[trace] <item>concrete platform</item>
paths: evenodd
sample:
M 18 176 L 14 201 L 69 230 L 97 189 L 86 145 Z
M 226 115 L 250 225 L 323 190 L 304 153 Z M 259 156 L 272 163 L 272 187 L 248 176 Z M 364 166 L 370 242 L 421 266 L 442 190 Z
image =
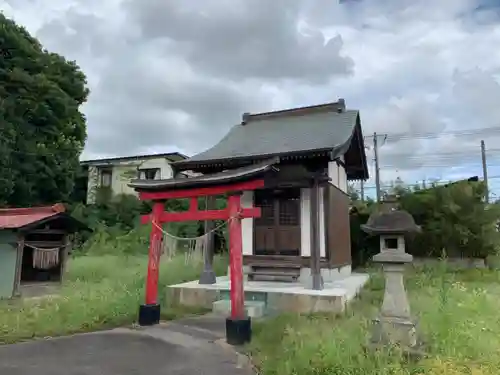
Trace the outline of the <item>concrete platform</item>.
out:
M 246 316 L 253 318 L 259 318 L 265 315 L 266 306 L 265 302 L 261 301 L 245 301 L 245 310 Z M 230 308 L 231 300 L 219 300 L 214 302 L 212 306 L 212 311 L 214 314 L 227 316 L 230 312 Z
M 303 284 L 299 283 L 252 281 L 246 281 L 244 285 L 246 306 L 254 311 L 256 315 L 271 315 L 286 312 L 306 313 L 319 312 L 328 312 L 341 313 L 345 311 L 347 305 L 360 291 L 369 279 L 368 274 L 358 274 L 354 273 L 349 276 L 337 281 L 325 283 L 324 289 L 319 291 L 306 288 Z M 230 282 L 227 276 L 217 278 L 216 284 L 206 285 L 199 285 L 198 280 L 170 286 L 167 290 L 168 301 L 174 305 L 201 307 L 213 309 L 214 313 L 223 314 L 229 313 L 229 298 Z M 259 308 L 255 309 L 253 305 L 259 304 Z

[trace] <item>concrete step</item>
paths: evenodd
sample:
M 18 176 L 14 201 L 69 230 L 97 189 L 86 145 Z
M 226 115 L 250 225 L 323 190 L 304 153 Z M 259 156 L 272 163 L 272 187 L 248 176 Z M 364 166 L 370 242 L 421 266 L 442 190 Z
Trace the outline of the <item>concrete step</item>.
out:
M 267 273 L 268 274 L 276 274 L 290 276 L 300 276 L 300 270 L 285 268 L 258 268 L 254 267 L 248 274 L 263 274 Z
M 261 301 L 245 301 L 245 309 L 246 315 L 252 318 L 262 318 L 265 314 L 265 306 L 266 308 L 265 302 Z M 228 300 L 219 300 L 214 302 L 212 310 L 214 314 L 220 315 L 229 316 L 231 311 L 231 302 Z
M 248 266 L 256 268 L 258 267 L 263 268 L 283 268 L 298 269 L 302 268 L 300 264 L 296 264 L 284 263 L 286 262 L 281 263 L 276 261 L 252 261 L 248 263 Z
M 264 267 L 252 266 L 251 270 L 248 274 L 248 280 L 255 281 L 266 281 L 289 282 L 296 282 L 300 275 L 300 268 L 280 267 L 272 267 L 268 266 Z
M 251 281 L 268 281 L 283 282 L 287 282 L 291 283 L 296 282 L 300 275 L 281 272 L 259 271 L 253 271 L 248 274 L 248 279 Z

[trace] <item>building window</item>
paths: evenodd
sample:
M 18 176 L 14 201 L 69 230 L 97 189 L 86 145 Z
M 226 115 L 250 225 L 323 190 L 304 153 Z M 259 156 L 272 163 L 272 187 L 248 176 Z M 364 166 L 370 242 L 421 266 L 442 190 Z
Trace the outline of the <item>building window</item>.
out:
M 103 187 L 111 187 L 112 183 L 112 170 L 110 169 L 103 169 L 105 170 L 101 170 L 101 181 L 100 186 Z
M 160 179 L 160 169 L 158 168 L 150 168 L 148 169 L 140 169 L 139 172 L 139 179 L 146 180 L 151 180 Z

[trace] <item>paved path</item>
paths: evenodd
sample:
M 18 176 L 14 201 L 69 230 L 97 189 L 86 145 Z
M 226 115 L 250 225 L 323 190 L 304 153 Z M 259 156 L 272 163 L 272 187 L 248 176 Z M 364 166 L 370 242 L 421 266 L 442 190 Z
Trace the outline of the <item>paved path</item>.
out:
M 19 375 L 189 375 L 251 375 L 252 371 L 245 357 L 237 353 L 224 342 L 223 335 L 224 324 L 220 318 L 204 317 L 163 324 L 155 327 L 141 328 L 135 330 L 122 328 L 109 331 L 71 336 L 4 346 L 0 346 L 0 374 Z

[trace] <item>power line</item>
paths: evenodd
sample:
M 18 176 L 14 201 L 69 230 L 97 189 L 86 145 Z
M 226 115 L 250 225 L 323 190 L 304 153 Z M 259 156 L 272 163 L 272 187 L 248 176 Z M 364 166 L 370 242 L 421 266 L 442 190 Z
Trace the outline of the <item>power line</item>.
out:
M 462 166 L 466 166 L 475 165 L 481 163 L 481 149 L 476 149 L 474 150 L 467 150 L 421 154 L 406 153 L 382 154 L 380 167 L 387 168 L 400 168 L 439 167 Z M 485 154 L 490 161 L 490 166 L 493 158 L 498 164 L 498 159 L 500 159 L 500 149 L 494 148 L 495 149 L 486 150 Z
M 402 186 L 408 187 L 422 184 L 423 180 L 422 180 L 411 183 L 403 183 Z M 388 184 L 384 184 L 379 187 L 384 188 L 392 188 L 396 186 L 397 186 L 397 184 L 387 185 Z M 435 181 L 436 184 L 439 185 L 447 184 L 452 182 L 454 181 Z M 495 179 L 500 179 L 500 175 L 496 175 L 492 176 L 488 176 L 489 181 L 490 180 Z M 376 189 L 375 185 L 370 186 L 364 185 L 364 189 Z M 433 182 L 429 180 L 428 180 L 426 181 Z
M 376 136 L 382 136 L 386 137 L 386 141 L 396 141 L 414 139 L 432 139 L 439 138 L 445 136 L 473 136 L 496 135 L 500 135 L 500 127 L 488 127 L 472 129 L 465 129 L 453 131 L 433 132 L 424 132 L 420 133 L 416 132 L 410 132 L 379 134 Z M 372 135 L 365 135 L 364 138 L 366 139 L 375 137 Z
M 455 151 L 441 152 L 421 154 L 409 153 L 396 153 L 386 154 L 386 156 L 397 157 L 425 157 L 430 156 L 434 157 L 449 156 L 470 156 L 473 152 L 480 154 L 480 149 L 478 146 L 477 148 L 463 149 L 459 151 Z M 486 150 L 488 154 L 500 153 L 500 148 L 492 148 Z

